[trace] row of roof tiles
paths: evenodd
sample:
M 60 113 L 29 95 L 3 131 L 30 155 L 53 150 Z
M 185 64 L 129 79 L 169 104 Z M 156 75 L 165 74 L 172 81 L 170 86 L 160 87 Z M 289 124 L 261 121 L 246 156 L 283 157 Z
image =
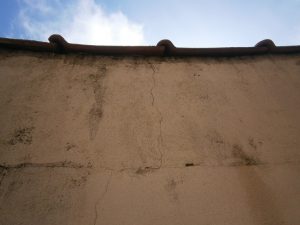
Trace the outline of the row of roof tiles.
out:
M 160 40 L 156 46 L 100 46 L 76 44 L 68 43 L 61 35 L 54 34 L 49 37 L 49 43 L 37 41 L 16 39 L 0 38 L 0 47 L 3 48 L 48 52 L 65 53 L 80 53 L 104 55 L 114 55 L 116 56 L 125 55 L 158 56 L 211 56 L 215 57 L 222 56 L 220 57 L 266 54 L 283 54 L 300 53 L 300 46 L 276 46 L 272 40 L 267 39 L 259 42 L 253 47 L 233 47 L 211 48 L 181 48 L 175 47 L 171 41 L 167 40 Z

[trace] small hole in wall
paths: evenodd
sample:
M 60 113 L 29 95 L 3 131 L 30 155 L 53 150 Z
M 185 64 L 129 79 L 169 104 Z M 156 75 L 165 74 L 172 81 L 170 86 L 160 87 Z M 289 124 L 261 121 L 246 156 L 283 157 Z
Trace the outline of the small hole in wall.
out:
M 189 167 L 194 166 L 194 163 L 187 163 L 186 162 L 185 167 Z

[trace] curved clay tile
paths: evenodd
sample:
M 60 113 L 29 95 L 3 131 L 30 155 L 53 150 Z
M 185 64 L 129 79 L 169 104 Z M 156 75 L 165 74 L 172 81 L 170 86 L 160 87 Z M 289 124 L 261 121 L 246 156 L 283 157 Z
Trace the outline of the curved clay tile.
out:
M 276 46 L 272 40 L 268 39 L 265 39 L 261 41 L 256 44 L 255 47 L 265 47 L 269 49 L 276 47 Z
M 176 50 L 176 48 L 173 43 L 169 40 L 168 39 L 164 39 L 160 41 L 159 41 L 156 46 L 163 46 L 165 48 L 164 55 L 172 55 L 172 51 L 173 53 L 175 48 Z
M 54 34 L 52 35 L 48 38 L 49 42 L 57 47 L 58 51 L 63 52 L 66 50 L 68 44 L 69 44 L 62 36 L 57 34 Z
M 178 57 L 191 56 L 199 56 L 204 57 L 208 56 L 213 57 L 230 57 L 247 55 L 270 54 L 285 54 L 300 53 L 300 46 L 276 46 L 272 40 L 268 39 L 260 41 L 253 47 L 241 47 L 219 48 L 178 48 L 169 40 L 165 39 L 158 42 L 156 46 L 106 46 L 86 45 L 69 43 L 60 35 L 54 34 L 49 37 L 49 43 L 45 42 L 26 40 L 4 38 L 0 38 L 0 48 L 4 48 L 24 50 L 49 52 L 66 53 L 83 53 L 87 54 L 110 55 L 116 56 L 127 55 L 154 56 L 174 56 Z

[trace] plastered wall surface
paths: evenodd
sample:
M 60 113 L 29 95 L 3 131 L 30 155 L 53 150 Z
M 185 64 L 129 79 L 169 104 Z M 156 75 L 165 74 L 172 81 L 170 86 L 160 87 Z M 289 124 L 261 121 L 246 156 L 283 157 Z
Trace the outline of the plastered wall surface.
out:
M 0 225 L 30 224 L 52 224 L 131 225 L 135 224 L 150 225 L 173 225 L 194 224 L 221 225 L 300 224 L 300 55 L 270 55 L 250 57 L 220 58 L 177 58 L 107 57 L 9 51 L 0 51 Z

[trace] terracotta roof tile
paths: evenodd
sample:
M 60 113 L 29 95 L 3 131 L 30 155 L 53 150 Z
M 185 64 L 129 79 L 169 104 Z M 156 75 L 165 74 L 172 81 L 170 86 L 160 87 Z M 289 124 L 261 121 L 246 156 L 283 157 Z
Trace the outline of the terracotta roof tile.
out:
M 153 56 L 211 56 L 215 57 L 222 56 L 240 56 L 247 55 L 270 54 L 283 54 L 300 53 L 300 46 L 276 46 L 272 40 L 267 39 L 259 42 L 253 47 L 234 47 L 212 48 L 176 48 L 170 40 L 160 40 L 156 46 L 107 46 L 85 45 L 68 43 L 62 36 L 55 34 L 49 37 L 49 43 L 37 41 L 5 38 L 0 38 L 0 47 L 3 48 L 18 49 L 22 50 L 39 51 L 63 53 L 80 53 L 104 55 L 130 55 Z

